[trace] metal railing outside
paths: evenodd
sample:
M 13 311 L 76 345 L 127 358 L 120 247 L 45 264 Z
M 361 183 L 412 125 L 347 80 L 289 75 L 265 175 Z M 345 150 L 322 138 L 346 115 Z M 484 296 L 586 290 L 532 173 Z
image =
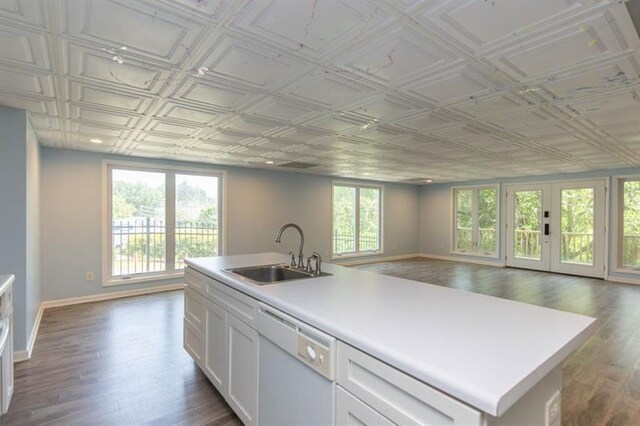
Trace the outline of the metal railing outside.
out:
M 478 252 L 484 254 L 496 253 L 497 247 L 496 230 L 492 228 L 478 228 L 478 240 L 476 246 Z M 456 231 L 457 237 L 457 249 L 460 251 L 474 251 L 473 231 L 472 228 L 458 227 Z
M 640 235 L 623 235 L 623 242 L 622 265 L 628 267 L 640 267 Z
M 355 252 L 355 235 L 351 233 L 340 233 L 336 231 L 334 233 L 333 240 L 334 254 L 348 253 Z M 359 251 L 374 251 L 379 249 L 378 235 L 374 233 L 364 233 L 360 235 L 360 244 Z
M 122 220 L 112 222 L 112 276 L 127 276 L 135 274 L 154 272 L 161 272 L 167 270 L 166 249 L 166 227 L 164 221 L 150 218 Z M 175 227 L 175 252 L 174 269 L 181 269 L 185 266 L 183 260 L 186 257 L 194 257 L 213 256 L 217 255 L 218 239 L 217 227 L 197 222 L 178 222 Z

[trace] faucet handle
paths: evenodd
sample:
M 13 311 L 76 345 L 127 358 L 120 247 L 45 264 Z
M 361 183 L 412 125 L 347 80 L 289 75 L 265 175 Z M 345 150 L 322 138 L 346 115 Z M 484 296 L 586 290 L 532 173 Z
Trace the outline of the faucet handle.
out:
M 289 254 L 291 258 L 290 266 L 292 267 L 296 267 L 295 255 L 294 254 L 291 250 L 289 253 Z
M 312 257 L 315 257 L 316 259 L 316 264 L 315 273 L 316 275 L 320 275 L 321 273 L 321 267 L 322 259 L 321 255 L 317 252 L 313 252 Z

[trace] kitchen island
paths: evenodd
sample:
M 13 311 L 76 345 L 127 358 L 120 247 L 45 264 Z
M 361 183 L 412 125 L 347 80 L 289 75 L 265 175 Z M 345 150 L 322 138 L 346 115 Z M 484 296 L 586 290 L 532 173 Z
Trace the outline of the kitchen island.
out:
M 187 292 L 185 296 L 185 347 L 224 396 L 226 391 L 231 406 L 246 424 L 259 424 L 258 396 L 243 405 L 222 381 L 229 381 L 229 359 L 235 359 L 235 355 L 217 353 L 224 340 L 210 346 L 206 315 L 198 306 L 211 302 L 216 307 L 227 307 L 226 315 L 257 330 L 258 303 L 275 309 L 338 340 L 336 364 L 338 395 L 345 393 L 380 417 L 380 421 L 426 423 L 420 415 L 424 407 L 412 409 L 417 404 L 433 407 L 453 424 L 473 422 L 479 424 L 511 424 L 515 422 L 534 424 L 559 424 L 559 416 L 562 361 L 591 335 L 595 327 L 595 319 L 583 316 L 473 293 L 332 265 L 323 265 L 323 270 L 332 276 L 262 285 L 226 271 L 231 268 L 282 263 L 288 263 L 289 257 L 274 253 L 187 259 Z M 220 364 L 217 372 L 207 366 L 207 349 Z M 381 380 L 362 376 L 364 370 L 381 375 Z M 334 422 L 352 418 L 336 411 Z M 249 372 L 257 377 L 257 370 Z M 358 373 L 359 378 L 349 376 Z

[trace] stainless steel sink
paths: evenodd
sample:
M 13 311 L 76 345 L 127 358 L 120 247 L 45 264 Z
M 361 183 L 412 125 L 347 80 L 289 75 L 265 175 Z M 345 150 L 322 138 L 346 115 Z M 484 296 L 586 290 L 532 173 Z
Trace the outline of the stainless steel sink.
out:
M 263 265 L 229 269 L 224 271 L 241 276 L 249 279 L 260 285 L 264 285 L 286 281 L 304 279 L 314 278 L 331 275 L 327 273 L 322 273 L 318 275 L 298 269 L 295 269 L 289 266 L 280 264 L 274 264 L 270 265 Z

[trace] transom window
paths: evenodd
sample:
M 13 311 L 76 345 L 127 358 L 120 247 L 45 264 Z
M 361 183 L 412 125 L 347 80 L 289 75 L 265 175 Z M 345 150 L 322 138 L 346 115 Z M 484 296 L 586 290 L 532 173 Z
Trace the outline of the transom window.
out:
M 382 251 L 381 247 L 381 236 L 382 186 L 373 186 L 336 183 L 333 186 L 332 243 L 332 256 L 376 254 Z
M 453 189 L 453 203 L 454 207 L 452 251 L 459 254 L 465 254 L 496 257 L 498 253 L 498 187 L 493 185 L 488 187 L 461 187 Z
M 136 280 L 179 273 L 184 267 L 184 259 L 188 257 L 216 256 L 222 251 L 220 234 L 222 173 L 199 172 L 179 169 L 173 170 L 112 164 L 107 164 L 107 230 L 106 283 L 129 282 Z

